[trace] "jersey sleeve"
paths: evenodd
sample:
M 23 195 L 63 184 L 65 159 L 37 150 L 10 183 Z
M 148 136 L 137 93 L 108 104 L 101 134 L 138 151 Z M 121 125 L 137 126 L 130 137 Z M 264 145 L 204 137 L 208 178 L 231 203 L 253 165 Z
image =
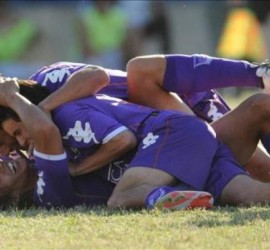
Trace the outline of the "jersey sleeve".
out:
M 42 68 L 31 76 L 30 77 L 29 79 L 36 81 L 39 85 L 46 87 L 50 93 L 54 92 L 55 91 L 63 85 L 67 80 L 71 74 L 85 67 L 89 66 L 85 64 L 66 62 L 59 62 L 54 64 L 53 64 Z
M 70 104 L 62 106 L 60 110 L 53 115 L 53 119 L 56 124 L 60 130 L 65 145 L 73 147 L 82 148 L 94 146 L 99 145 L 106 143 L 119 134 L 127 129 L 127 128 L 114 119 L 103 113 L 89 107 L 85 108 L 79 108 Z
M 35 201 L 38 205 L 46 207 L 58 207 L 63 206 L 68 207 L 70 202 L 71 196 L 69 195 L 73 194 L 73 188 L 70 175 L 69 174 L 67 157 L 65 153 L 61 155 L 48 155 L 35 151 L 34 150 L 35 164 L 38 171 L 38 178 L 35 195 Z

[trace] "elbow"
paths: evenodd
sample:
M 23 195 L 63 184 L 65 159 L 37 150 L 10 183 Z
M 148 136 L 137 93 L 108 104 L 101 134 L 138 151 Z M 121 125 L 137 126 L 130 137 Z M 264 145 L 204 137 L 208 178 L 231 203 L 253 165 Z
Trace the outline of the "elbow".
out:
M 137 146 L 137 140 L 134 134 L 130 132 L 127 133 L 126 132 L 122 139 L 120 144 L 122 149 L 122 151 L 127 152 L 133 149 Z
M 98 83 L 100 88 L 102 88 L 106 87 L 109 83 L 110 79 L 109 75 L 106 71 L 106 70 L 100 67 L 92 66 L 94 67 L 89 67 L 86 69 L 85 69 L 87 76 L 88 79 L 91 79 L 91 82 L 96 83 Z
M 126 130 L 111 140 L 108 144 L 113 156 L 114 156 L 113 158 L 122 156 L 126 153 L 133 149 L 137 146 L 137 140 L 135 136 L 132 132 Z

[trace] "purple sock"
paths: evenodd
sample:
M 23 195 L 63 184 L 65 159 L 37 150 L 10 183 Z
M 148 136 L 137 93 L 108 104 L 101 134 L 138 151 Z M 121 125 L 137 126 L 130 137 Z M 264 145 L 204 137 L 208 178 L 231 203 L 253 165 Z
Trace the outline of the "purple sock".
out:
M 218 119 L 230 110 L 230 108 L 228 105 L 220 95 L 214 90 L 206 92 L 201 92 L 200 92 L 188 95 L 181 95 L 181 97 L 186 104 L 190 107 L 196 115 L 197 116 L 208 122 L 212 122 Z M 202 93 L 203 95 L 204 96 L 199 95 Z
M 196 92 L 200 92 L 213 89 L 228 87 L 252 87 L 263 88 L 262 78 L 257 76 L 256 75 L 257 66 L 246 61 L 224 59 L 197 54 L 191 55 L 192 56 L 176 54 L 177 55 L 166 55 L 167 65 L 165 73 L 163 86 L 166 90 L 180 94 L 188 94 Z
M 168 186 L 159 186 L 150 192 L 147 197 L 145 201 L 145 204 L 148 209 L 152 209 L 154 206 L 156 202 L 159 198 L 172 191 L 177 190 L 178 189 Z

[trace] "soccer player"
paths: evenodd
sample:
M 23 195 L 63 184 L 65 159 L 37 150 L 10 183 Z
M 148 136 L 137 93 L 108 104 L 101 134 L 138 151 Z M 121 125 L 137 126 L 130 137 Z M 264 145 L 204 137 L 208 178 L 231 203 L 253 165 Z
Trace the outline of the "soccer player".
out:
M 176 55 L 160 55 L 140 57 L 134 59 L 129 62 L 127 67 L 128 73 L 128 82 L 126 72 L 115 70 L 104 69 L 99 67 L 82 64 L 64 62 L 51 65 L 42 69 L 38 72 L 32 75 L 31 79 L 35 80 L 47 88 L 52 94 L 40 103 L 40 107 L 47 111 L 52 110 L 63 103 L 82 97 L 88 96 L 97 92 L 107 94 L 127 100 L 127 99 L 144 105 L 162 109 L 173 109 L 195 114 L 206 121 L 211 122 L 218 119 L 230 110 L 227 104 L 215 90 L 208 90 L 212 88 L 231 86 L 252 86 L 262 88 L 264 87 L 264 83 L 267 79 L 267 67 L 255 65 L 244 61 L 230 60 L 195 54 L 190 56 L 178 54 Z M 258 149 L 253 158 L 246 166 L 249 172 L 255 177 L 266 182 L 270 180 L 269 170 L 270 162 L 269 158 L 265 153 Z M 263 142 L 269 149 L 268 143 L 269 139 L 264 137 Z M 178 92 L 178 96 L 171 93 Z
M 264 88 L 264 91 L 269 93 L 270 79 L 269 63 L 264 63 L 260 65 L 240 60 L 230 60 L 223 58 L 218 58 L 200 54 L 188 55 L 177 54 L 175 55 L 154 55 L 137 57 L 129 61 L 127 66 L 128 78 L 129 96 L 131 101 L 137 103 L 163 109 L 170 108 L 177 110 L 182 110 L 181 106 L 181 102 L 177 96 L 171 94 L 171 92 L 178 93 L 182 93 L 181 97 L 197 116 L 209 122 L 215 121 L 227 113 L 230 109 L 223 99 L 214 90 L 206 91 L 207 89 L 224 87 L 229 86 L 246 86 Z M 264 181 L 270 181 L 269 168 L 270 164 L 269 157 L 258 147 L 253 157 L 245 166 L 252 176 Z M 234 148 L 233 142 L 225 138 L 224 133 L 214 125 L 215 130 L 219 139 L 229 145 L 231 149 Z M 269 154 L 270 150 L 270 140 L 269 136 L 264 136 L 261 141 Z M 148 92 L 156 98 L 149 98 Z M 229 130 L 224 126 L 222 126 L 224 132 Z M 234 127 L 232 131 L 237 131 Z
M 192 106 L 196 106 L 206 93 L 201 91 L 207 91 L 210 89 L 215 89 L 233 86 L 244 87 L 248 86 L 251 87 L 264 88 L 264 81 L 266 80 L 264 67 L 250 63 L 246 61 L 212 57 L 206 55 L 196 54 L 193 55 L 174 54 L 170 55 L 154 55 L 137 57 L 129 61 L 127 65 L 128 78 L 129 96 L 130 100 L 142 104 L 162 109 L 179 109 L 179 105 L 175 99 L 171 98 L 170 92 L 181 94 L 187 101 L 187 103 L 193 103 Z M 155 98 L 150 99 L 147 93 L 152 93 L 160 101 L 155 101 Z M 195 93 L 201 93 L 195 98 L 187 99 Z
M 123 131 L 130 132 L 129 141 L 137 140 L 138 148 L 136 155 L 129 164 L 128 168 L 120 179 L 108 203 L 109 207 L 129 207 L 133 208 L 146 206 L 153 207 L 158 204 L 178 206 L 184 192 L 175 189 L 173 191 L 164 185 L 172 186 L 181 184 L 194 190 L 206 191 L 212 194 L 217 204 L 248 205 L 269 202 L 270 184 L 268 184 L 253 180 L 235 160 L 230 151 L 225 145 L 216 140 L 214 132 L 211 127 L 197 118 L 184 113 L 172 111 L 160 111 L 122 101 L 118 99 L 101 95 L 78 100 L 64 105 L 54 111 L 53 116 L 55 122 L 63 133 L 63 139 L 67 142 L 82 142 L 90 147 L 101 146 L 91 155 L 92 160 L 96 157 L 100 158 L 112 152 L 98 151 L 107 140 L 118 135 Z M 221 125 L 229 126 L 229 130 L 234 126 L 236 122 L 241 123 L 241 130 L 238 130 L 239 137 L 245 139 L 245 146 L 238 149 L 238 161 L 247 162 L 257 145 L 259 136 L 270 133 L 269 120 L 269 96 L 264 94 L 257 94 L 248 99 L 235 110 L 222 117 L 223 121 Z M 10 117 L 2 120 L 3 129 L 10 134 L 19 138 L 24 134 L 22 124 L 17 120 Z M 1 103 L 14 109 L 25 110 L 21 102 L 18 108 L 7 93 L 11 89 L 8 85 L 5 89 L 1 88 Z M 81 167 L 80 163 L 76 168 L 84 173 L 94 170 L 95 165 Z M 241 145 L 243 141 L 235 140 L 235 142 Z M 37 155 L 42 158 L 42 154 Z
M 18 92 L 18 85 L 13 81 L 7 85 L 3 84 L 3 79 L 1 79 L 0 87 L 1 91 L 1 104 L 8 106 L 16 111 L 16 115 L 22 122 L 23 126 L 28 132 L 34 143 L 35 149 L 34 154 L 35 160 L 35 164 L 24 157 L 20 157 L 14 160 L 10 159 L 5 159 L 0 162 L 0 204 L 2 208 L 14 205 L 19 206 L 32 205 L 49 208 L 53 207 L 58 208 L 67 208 L 82 205 L 92 206 L 97 205 L 105 205 L 112 192 L 113 188 L 125 169 L 125 167 L 119 160 L 116 165 L 111 164 L 92 174 L 87 174 L 73 178 L 70 175 L 68 165 L 68 159 L 63 147 L 61 136 L 58 129 L 47 115 L 21 95 Z M 16 130 L 16 136 L 20 137 L 23 129 L 22 126 Z
M 89 164 L 87 165 L 88 169 L 74 168 L 73 175 L 81 175 L 75 178 L 70 177 L 66 154 L 63 148 L 59 131 L 52 121 L 39 109 L 20 94 L 16 81 L 2 81 L 0 85 L 0 103 L 14 110 L 1 109 L 2 128 L 11 135 L 16 137 L 23 146 L 33 141 L 34 145 L 35 168 L 29 167 L 30 163 L 21 158 L 11 161 L 3 161 L 0 165 L 1 169 L 0 176 L 1 183 L 0 194 L 2 203 L 7 200 L 6 204 L 25 204 L 25 202 L 33 203 L 38 206 L 49 207 L 72 207 L 76 205 L 93 205 L 104 204 L 123 170 L 120 166 L 116 168 L 104 166 L 104 158 L 111 163 L 112 159 L 107 156 L 115 157 L 115 151 L 123 153 L 122 148 L 124 147 L 129 150 L 129 145 L 136 145 L 137 138 L 132 131 L 136 133 L 144 148 L 150 146 L 156 141 L 151 140 L 151 134 L 143 136 L 150 129 L 151 119 L 158 115 L 154 110 L 146 107 L 131 113 L 136 114 L 134 118 L 130 112 L 135 104 L 126 104 L 123 113 L 132 119 L 126 120 L 131 128 L 131 131 L 101 111 L 113 112 L 114 103 L 121 103 L 120 99 L 101 96 L 102 102 L 94 97 L 89 98 L 93 102 L 91 107 L 85 99 L 64 105 L 64 109 L 59 108 L 54 117 L 56 123 L 60 120 L 59 125 L 61 124 L 60 131 L 64 132 L 64 144 L 71 145 L 70 141 L 76 144 L 79 149 L 81 144 L 86 149 L 92 150 L 92 156 L 88 160 L 92 159 L 92 167 L 89 171 Z M 202 122 L 194 120 L 194 126 L 198 128 L 197 136 L 201 137 L 200 139 L 192 135 L 193 139 L 199 139 L 201 143 L 191 143 L 191 148 L 195 150 L 205 139 L 214 142 L 207 156 L 201 156 L 207 166 L 211 161 L 212 155 L 217 143 L 213 135 Z M 205 192 L 192 192 L 204 196 L 203 203 L 195 204 L 197 206 L 212 207 L 212 196 Z M 118 145 L 115 139 L 119 135 L 124 138 L 123 143 Z M 112 147 L 110 152 L 108 147 L 101 145 L 113 143 L 117 147 Z M 175 113 L 182 118 L 179 112 L 168 112 L 168 117 L 173 117 Z M 85 130 L 81 130 L 80 121 L 85 125 Z M 183 118 L 189 120 L 191 116 L 184 114 Z M 119 112 L 117 116 L 125 118 Z M 183 124 L 185 128 L 189 130 L 188 126 Z M 145 127 L 141 122 L 145 120 Z M 91 170 L 95 173 L 87 174 Z M 189 207 L 187 203 L 183 208 Z M 98 112 L 95 108 L 101 108 Z M 93 108 L 88 109 L 85 105 Z M 67 118 L 65 112 L 69 113 Z M 96 171 L 97 167 L 102 169 Z M 177 135 L 172 137 L 176 139 Z M 141 140 L 146 137 L 144 141 Z
M 103 93 L 126 100 L 134 101 L 147 106 L 164 109 L 175 109 L 192 113 L 189 108 L 194 109 L 193 112 L 208 121 L 213 121 L 229 110 L 229 107 L 213 88 L 217 88 L 235 86 L 251 86 L 259 88 L 263 88 L 262 78 L 256 75 L 257 66 L 248 62 L 209 57 L 202 55 L 196 55 L 189 56 L 178 54 L 180 55 L 153 56 L 153 62 L 144 58 L 136 58 L 130 61 L 127 66 L 128 74 L 128 80 L 126 72 L 108 69 L 91 65 L 67 62 L 60 62 L 44 67 L 29 78 L 46 87 L 52 94 L 40 104 L 43 109 L 49 111 L 66 102 L 98 93 Z M 144 95 L 149 96 L 151 92 L 150 87 L 157 93 L 157 98 L 146 98 L 142 104 L 137 96 Z M 176 103 L 171 100 L 172 96 L 168 91 L 175 92 L 178 96 L 173 95 L 177 99 Z M 182 77 L 174 83 L 173 75 L 179 75 Z M 172 61 L 175 57 L 178 64 L 166 63 L 167 61 Z M 169 81 L 174 88 L 168 89 L 166 86 Z M 141 72 L 140 63 L 142 67 L 146 66 L 144 72 Z M 163 89 L 167 91 L 167 98 L 164 90 L 163 95 L 160 93 Z M 145 92 L 136 91 L 140 87 Z M 182 76 L 181 68 L 186 73 Z M 192 66 L 193 61 L 198 63 Z M 139 84 L 145 80 L 147 83 Z M 170 74 L 172 79 L 167 79 Z M 163 86 L 163 80 L 167 82 Z M 154 89 L 160 88 L 160 92 Z M 183 102 L 180 97 L 185 101 L 186 105 Z M 203 61 L 210 62 L 204 64 Z M 201 66 L 204 70 L 199 70 Z M 216 108 L 216 112 L 212 111 Z

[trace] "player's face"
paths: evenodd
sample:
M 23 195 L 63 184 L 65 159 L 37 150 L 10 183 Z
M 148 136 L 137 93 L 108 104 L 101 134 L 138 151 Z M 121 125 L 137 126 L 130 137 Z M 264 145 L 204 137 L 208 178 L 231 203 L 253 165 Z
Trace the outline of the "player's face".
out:
M 27 186 L 28 180 L 28 171 L 27 162 L 24 158 L 19 158 L 15 160 L 5 161 L 0 161 L 0 196 L 3 196 L 9 194 L 15 194 L 19 195 L 24 189 L 25 186 Z
M 13 151 L 17 148 L 18 144 L 15 138 L 8 135 L 5 131 L 1 130 L 0 131 L 0 155 L 7 155 L 12 151 Z
M 2 127 L 5 132 L 10 136 L 14 137 L 17 141 L 22 149 L 27 150 L 28 148 L 32 143 L 32 139 L 31 139 L 29 134 L 25 128 L 22 122 L 14 120 L 15 119 L 10 118 L 2 122 Z

